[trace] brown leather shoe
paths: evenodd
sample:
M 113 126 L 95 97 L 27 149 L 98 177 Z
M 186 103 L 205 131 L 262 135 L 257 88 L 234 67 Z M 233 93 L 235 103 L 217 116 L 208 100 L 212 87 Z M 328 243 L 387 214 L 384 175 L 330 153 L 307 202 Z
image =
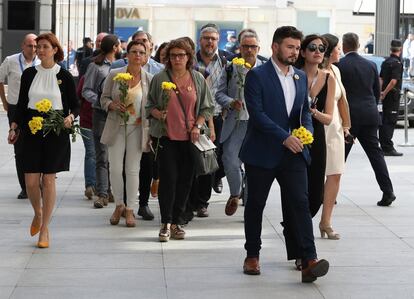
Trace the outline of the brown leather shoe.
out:
M 251 275 L 260 275 L 260 268 L 259 261 L 259 257 L 246 257 L 244 262 L 243 269 L 244 274 Z
M 315 259 L 308 261 L 307 267 L 302 269 L 302 282 L 305 283 L 309 283 L 314 281 L 319 277 L 326 275 L 329 269 L 329 262 L 323 259 L 319 260 Z
M 231 196 L 228 200 L 225 209 L 225 214 L 228 216 L 232 216 L 237 210 L 239 202 L 239 197 L 235 196 Z

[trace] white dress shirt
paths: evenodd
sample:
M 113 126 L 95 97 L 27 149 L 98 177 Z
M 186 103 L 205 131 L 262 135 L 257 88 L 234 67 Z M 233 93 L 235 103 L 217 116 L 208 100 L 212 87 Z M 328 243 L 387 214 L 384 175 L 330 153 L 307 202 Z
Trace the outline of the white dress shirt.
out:
M 296 95 L 296 89 L 293 76 L 295 75 L 293 67 L 289 64 L 289 70 L 287 74 L 285 75 L 281 70 L 279 67 L 271 57 L 271 59 L 272 63 L 274 67 L 280 81 L 283 91 L 288 116 L 290 115 L 292 108 L 293 107 Z
M 31 62 L 27 63 L 22 53 L 18 53 L 10 56 L 7 56 L 3 62 L 0 67 L 0 83 L 8 84 L 7 97 L 7 101 L 9 104 L 16 105 L 18 101 L 18 97 L 20 88 L 21 76 L 23 71 L 27 68 L 38 64 L 41 62 L 36 58 Z

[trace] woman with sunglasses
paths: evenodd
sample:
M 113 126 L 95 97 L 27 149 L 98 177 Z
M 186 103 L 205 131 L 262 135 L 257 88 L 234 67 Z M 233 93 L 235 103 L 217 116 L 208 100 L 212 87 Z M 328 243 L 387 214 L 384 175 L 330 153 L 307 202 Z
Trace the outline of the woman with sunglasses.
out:
M 136 205 L 136 196 L 138 191 L 139 181 L 139 168 L 142 152 L 149 152 L 148 139 L 149 122 L 144 115 L 148 91 L 152 75 L 144 71 L 141 66 L 147 62 L 147 50 L 146 46 L 143 42 L 135 41 L 131 41 L 127 47 L 128 66 L 111 70 L 105 81 L 102 95 L 100 101 L 102 107 L 108 114 L 102 134 L 101 143 L 108 146 L 108 155 L 110 179 L 116 206 L 110 220 L 111 225 L 116 225 L 120 222 L 121 215 L 125 212 L 126 224 L 127 228 L 136 226 L 133 210 Z M 128 81 L 128 93 L 125 102 L 120 102 L 120 87 L 119 82 L 114 81 L 115 76 L 121 73 L 128 73 L 133 76 L 132 80 Z M 127 206 L 126 208 L 123 200 L 124 190 L 123 173 L 124 159 L 125 155 L 125 178 Z M 120 114 L 127 112 L 128 119 L 124 120 Z
M 167 62 L 165 70 L 155 75 L 151 83 L 146 110 L 147 116 L 150 120 L 150 135 L 158 139 L 154 146 L 159 164 L 159 176 L 160 180 L 158 194 L 161 216 L 161 228 L 159 232 L 159 241 L 166 242 L 171 238 L 176 239 L 185 239 L 185 233 L 181 225 L 184 224 L 183 215 L 190 191 L 194 174 L 194 163 L 189 159 L 191 142 L 198 141 L 201 129 L 205 127 L 205 121 L 211 117 L 214 109 L 214 103 L 209 89 L 203 76 L 193 69 L 194 51 L 188 42 L 183 39 L 175 39 L 168 44 L 166 52 Z M 162 90 L 163 82 L 171 82 L 175 83 L 175 88 L 170 90 Z
M 325 172 L 326 178 L 322 214 L 319 226 L 322 238 L 326 235 L 330 239 L 338 240 L 341 236 L 331 228 L 331 220 L 334 207 L 339 189 L 341 175 L 344 171 L 345 163 L 345 144 L 344 139 L 348 136 L 350 136 L 349 131 L 351 124 L 348 103 L 346 97 L 345 90 L 342 84 L 339 68 L 332 64 L 339 61 L 341 52 L 341 48 L 337 37 L 331 34 L 326 34 L 321 36 L 327 41 L 327 47 L 324 56 L 324 68 L 335 81 L 335 91 L 332 121 L 329 125 L 325 125 L 325 131 L 327 151 L 326 160 L 326 168 Z
M 297 65 L 304 70 L 308 78 L 308 85 L 310 108 L 314 130 L 314 141 L 310 149 L 312 161 L 308 171 L 308 177 L 309 183 L 308 187 L 309 195 L 309 206 L 312 217 L 316 215 L 323 201 L 325 176 L 326 156 L 326 147 L 324 125 L 328 125 L 332 119 L 334 102 L 335 86 L 335 82 L 334 78 L 321 68 L 327 43 L 323 38 L 317 35 L 307 35 L 302 43 Z
M 316 215 L 323 201 L 324 193 L 326 158 L 326 145 L 324 125 L 329 125 L 332 120 L 334 107 L 335 81 L 332 76 L 321 68 L 327 46 L 326 40 L 320 36 L 313 34 L 305 37 L 302 43 L 299 57 L 297 63 L 297 67 L 304 70 L 308 79 L 308 88 L 310 108 L 314 130 L 313 134 L 314 140 L 310 149 L 311 159 L 311 164 L 308 168 L 308 184 L 309 206 L 312 217 Z M 301 261 L 297 259 L 295 263 L 298 270 L 301 270 Z

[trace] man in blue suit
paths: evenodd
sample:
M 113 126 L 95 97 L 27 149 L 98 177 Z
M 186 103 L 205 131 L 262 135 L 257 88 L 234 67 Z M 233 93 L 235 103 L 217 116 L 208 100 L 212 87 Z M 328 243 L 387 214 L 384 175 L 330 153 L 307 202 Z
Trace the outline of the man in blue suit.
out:
M 312 132 L 311 117 L 308 102 L 307 79 L 305 73 L 291 66 L 297 61 L 303 34 L 294 27 L 290 26 L 278 27 L 274 34 L 272 44 L 272 57 L 268 62 L 251 70 L 247 73 L 245 86 L 245 99 L 249 116 L 247 132 L 240 153 L 240 158 L 245 164 L 249 189 L 244 215 L 246 240 L 245 247 L 247 254 L 243 268 L 245 274 L 254 275 L 260 274 L 259 257 L 261 246 L 261 232 L 263 212 L 271 186 L 275 178 L 280 185 L 281 193 L 284 233 L 286 244 L 288 259 L 302 259 L 302 282 L 312 282 L 329 271 L 329 263 L 325 260 L 317 260 L 317 256 L 314 241 L 312 222 L 309 209 L 307 188 L 307 166 L 310 161 L 308 149 L 304 147 L 299 139 L 291 135 L 292 130 L 302 125 Z
M 352 126 L 350 132 L 354 137 L 358 139 L 369 159 L 379 185 L 383 193 L 382 199 L 376 203 L 379 206 L 389 206 L 396 198 L 393 191 L 393 187 L 384 157 L 384 155 L 379 145 L 378 132 L 379 124 L 381 123 L 377 105 L 380 98 L 380 86 L 378 72 L 375 64 L 360 56 L 357 52 L 359 45 L 359 37 L 354 33 L 347 33 L 343 35 L 342 42 L 345 55 L 338 64 L 338 68 L 340 69 L 342 82 L 345 88 L 350 109 L 351 121 Z M 353 143 L 346 143 L 345 148 L 345 155 L 347 157 L 352 147 Z

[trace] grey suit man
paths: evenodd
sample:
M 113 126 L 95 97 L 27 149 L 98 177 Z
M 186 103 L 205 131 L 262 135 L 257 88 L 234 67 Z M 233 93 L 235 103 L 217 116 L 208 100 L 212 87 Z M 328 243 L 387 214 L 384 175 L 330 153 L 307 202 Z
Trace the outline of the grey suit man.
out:
M 242 182 L 241 161 L 238 156 L 247 129 L 247 125 L 249 117 L 244 100 L 244 93 L 241 81 L 250 68 L 232 63 L 223 69 L 215 97 L 216 102 L 221 105 L 226 112 L 224 119 L 220 140 L 223 145 L 223 150 L 222 159 L 225 172 L 229 185 L 231 194 L 226 206 L 225 213 L 229 216 L 233 215 L 236 211 L 241 193 L 242 187 Z M 260 49 L 258 35 L 252 32 L 246 32 L 241 36 L 240 55 L 252 68 L 263 64 L 262 60 L 257 59 L 257 55 Z

